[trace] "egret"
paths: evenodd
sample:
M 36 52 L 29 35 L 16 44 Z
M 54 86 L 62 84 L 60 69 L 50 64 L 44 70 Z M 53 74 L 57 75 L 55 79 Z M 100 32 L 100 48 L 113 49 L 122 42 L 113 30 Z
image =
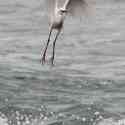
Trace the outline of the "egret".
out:
M 88 6 L 87 1 L 88 0 L 45 0 L 46 5 L 48 6 L 49 12 L 50 26 L 48 39 L 44 50 L 42 55 L 42 59 L 41 60 L 43 65 L 46 61 L 46 54 L 48 46 L 50 41 L 51 35 L 53 30 L 56 30 L 57 32 L 55 38 L 53 42 L 53 46 L 52 57 L 50 58 L 51 60 L 52 65 L 54 64 L 55 50 L 55 45 L 58 37 L 61 31 L 61 30 L 63 27 L 65 16 L 70 14 L 73 15 L 73 14 L 76 15 L 80 16 L 80 13 L 84 13 L 85 8 Z

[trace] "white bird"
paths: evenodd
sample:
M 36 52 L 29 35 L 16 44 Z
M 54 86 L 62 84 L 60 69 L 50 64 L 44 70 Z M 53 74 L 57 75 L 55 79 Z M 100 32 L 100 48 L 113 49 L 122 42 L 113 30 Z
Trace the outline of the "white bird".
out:
M 50 27 L 48 39 L 46 44 L 45 49 L 42 56 L 42 64 L 44 64 L 46 60 L 46 54 L 49 43 L 50 42 L 51 34 L 53 30 L 53 29 L 57 30 L 57 33 L 53 42 L 53 51 L 51 59 L 52 66 L 54 64 L 55 48 L 56 41 L 60 33 L 63 26 L 64 20 L 66 15 L 70 14 L 74 15 L 78 15 L 79 16 L 84 13 L 85 9 L 88 5 L 86 0 L 45 0 L 46 4 L 48 7 L 49 11 L 50 23 Z

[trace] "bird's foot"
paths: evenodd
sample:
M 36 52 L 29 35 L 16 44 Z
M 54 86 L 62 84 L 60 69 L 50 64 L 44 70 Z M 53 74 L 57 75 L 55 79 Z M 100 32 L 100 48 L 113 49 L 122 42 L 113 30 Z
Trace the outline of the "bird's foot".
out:
M 41 65 L 44 65 L 46 61 L 45 56 L 46 55 L 43 55 L 41 61 L 39 61 L 43 64 Z
M 53 55 L 50 59 L 51 65 L 54 66 L 54 58 Z

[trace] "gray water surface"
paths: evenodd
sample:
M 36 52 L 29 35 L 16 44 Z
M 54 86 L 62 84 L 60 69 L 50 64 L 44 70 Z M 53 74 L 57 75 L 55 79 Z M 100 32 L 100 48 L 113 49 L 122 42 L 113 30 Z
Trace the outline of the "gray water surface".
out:
M 55 66 L 51 67 L 48 61 L 46 65 L 40 65 L 41 49 L 43 49 L 48 35 L 48 22 L 45 17 L 44 14 L 41 1 L 32 0 L 25 2 L 25 0 L 0 0 L 0 125 L 77 125 L 114 125 L 118 123 L 118 121 L 124 119 L 125 111 L 125 34 L 125 4 L 124 0 L 117 1 L 115 0 L 108 1 L 98 0 L 95 5 L 96 11 L 95 15 L 81 21 L 79 20 L 67 19 L 65 22 L 64 28 L 56 45 L 56 51 Z M 52 45 L 50 45 L 47 58 L 47 61 L 51 55 L 51 49 Z

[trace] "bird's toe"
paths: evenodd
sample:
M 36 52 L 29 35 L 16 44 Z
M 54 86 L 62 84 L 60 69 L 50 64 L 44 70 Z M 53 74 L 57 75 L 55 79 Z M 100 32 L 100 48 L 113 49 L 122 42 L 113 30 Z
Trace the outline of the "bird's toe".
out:
M 52 57 L 51 56 L 50 61 L 52 66 L 54 66 L 54 58 Z
M 42 64 L 42 65 L 45 64 L 46 61 L 44 55 L 40 61 Z

